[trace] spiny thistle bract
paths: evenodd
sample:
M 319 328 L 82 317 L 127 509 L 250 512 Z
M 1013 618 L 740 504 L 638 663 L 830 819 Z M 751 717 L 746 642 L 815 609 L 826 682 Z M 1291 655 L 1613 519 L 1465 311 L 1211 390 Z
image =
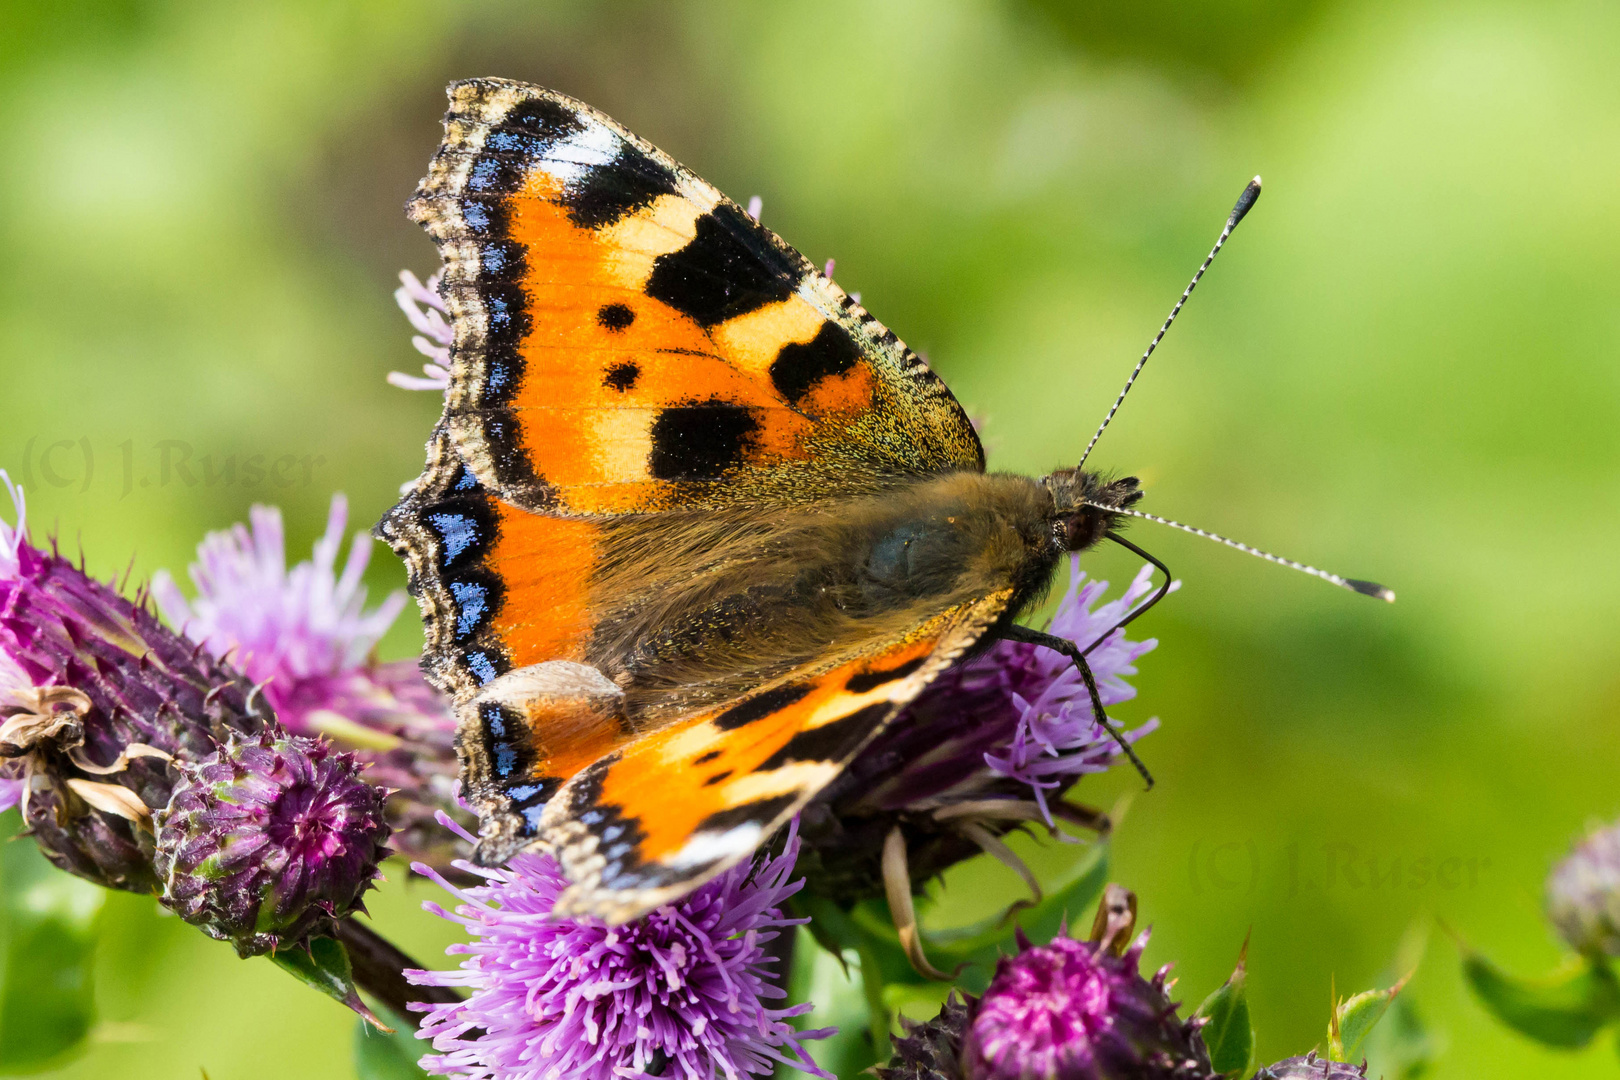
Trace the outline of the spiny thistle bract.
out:
M 330 930 L 337 920 L 363 908 L 360 897 L 379 875 L 378 865 L 387 855 L 388 827 L 383 818 L 383 792 L 362 780 L 353 755 L 334 752 L 323 741 L 267 731 L 256 736 L 232 736 L 215 754 L 197 763 L 175 762 L 179 778 L 168 806 L 156 815 L 156 871 L 164 883 L 163 903 L 214 938 L 230 942 L 241 956 L 258 955 Z

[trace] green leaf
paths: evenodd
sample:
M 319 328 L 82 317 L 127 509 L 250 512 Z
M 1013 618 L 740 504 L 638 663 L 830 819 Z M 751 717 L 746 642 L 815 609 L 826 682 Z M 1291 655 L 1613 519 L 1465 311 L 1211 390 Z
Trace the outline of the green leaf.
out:
M 1404 986 L 1404 978 L 1387 990 L 1370 990 L 1359 993 L 1337 1004 L 1330 1023 L 1329 1036 L 1329 1055 L 1334 1061 L 1354 1062 L 1360 1059 L 1364 1042 Z
M 95 1019 L 92 972 L 96 921 L 106 894 L 100 887 L 70 875 L 49 864 L 30 840 L 0 843 L 0 880 L 6 936 L 0 1003 L 0 1072 L 11 1074 L 36 1072 L 57 1064 L 82 1047 Z
M 1620 988 L 1613 973 L 1601 963 L 1579 960 L 1545 979 L 1524 979 L 1506 974 L 1478 953 L 1465 952 L 1463 964 L 1464 977 L 1481 1002 L 1502 1023 L 1546 1045 L 1572 1049 L 1586 1046 L 1600 1030 L 1620 1017 Z
M 342 1003 L 381 1031 L 391 1033 L 395 1030 L 384 1025 L 361 1000 L 353 980 L 351 964 L 346 949 L 338 940 L 328 937 L 316 937 L 309 940 L 307 948 L 289 948 L 272 953 L 269 958 L 278 966 L 309 986 Z
M 410 1023 L 385 1013 L 388 1019 L 394 1021 L 396 1030 L 387 1034 L 363 1019 L 356 1022 L 353 1053 L 357 1080 L 417 1080 L 428 1075 L 417 1064 L 430 1045 L 414 1037 Z
M 1255 1037 L 1246 990 L 1246 952 L 1249 943 L 1245 940 L 1235 971 L 1225 984 L 1210 994 L 1198 1008 L 1194 1015 L 1208 1020 L 1201 1033 L 1215 1070 L 1233 1079 L 1247 1075 L 1254 1057 Z

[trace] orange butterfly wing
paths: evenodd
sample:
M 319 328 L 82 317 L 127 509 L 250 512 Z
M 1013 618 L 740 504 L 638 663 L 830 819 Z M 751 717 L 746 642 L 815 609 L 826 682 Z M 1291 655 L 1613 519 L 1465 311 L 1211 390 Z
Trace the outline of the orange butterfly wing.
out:
M 497 79 L 453 84 L 445 140 L 409 210 L 438 243 L 446 266 L 442 291 L 453 318 L 452 381 L 424 474 L 378 528 L 406 560 L 429 631 L 423 669 L 458 704 L 466 792 L 484 818 L 480 857 L 496 861 L 536 841 L 556 850 L 577 883 L 574 904 L 628 918 L 735 863 L 816 792 L 893 713 L 1003 612 L 1006 595 L 919 613 L 914 624 L 886 646 L 850 646 L 792 660 L 793 670 L 756 694 L 656 720 L 626 708 L 623 687 L 603 677 L 612 667 L 592 647 L 604 606 L 602 570 L 627 559 L 624 523 L 658 515 L 786 513 L 829 499 L 878 493 L 902 479 L 983 469 L 983 450 L 961 407 L 922 361 L 799 254 L 699 178 L 585 105 L 549 91 Z M 717 719 L 786 685 L 810 689 L 743 729 Z M 863 697 L 846 686 L 860 670 L 916 659 L 915 671 Z M 826 726 L 828 716 L 845 721 L 815 760 L 770 763 Z M 727 764 L 720 779 L 681 756 L 700 742 Z M 691 552 L 659 572 L 672 579 L 704 572 Z M 638 822 L 630 849 L 610 822 Z
M 615 923 L 632 919 L 738 863 L 810 801 L 894 715 L 1000 617 L 1011 594 L 1009 590 L 928 618 L 895 643 L 811 671 L 797 672 L 725 706 L 698 713 L 631 742 L 579 772 L 553 797 L 540 819 L 542 840 L 557 854 L 574 885 L 559 901 L 558 913 L 596 913 Z
M 962 408 L 922 360 L 799 254 L 704 181 L 586 105 L 549 91 L 497 79 L 453 84 L 444 142 L 408 211 L 438 242 L 445 264 L 442 290 L 456 329 L 445 424 L 476 476 L 498 497 L 530 511 L 565 514 L 619 514 L 764 501 L 798 502 L 827 491 L 870 490 L 872 478 L 983 469 L 983 450 Z

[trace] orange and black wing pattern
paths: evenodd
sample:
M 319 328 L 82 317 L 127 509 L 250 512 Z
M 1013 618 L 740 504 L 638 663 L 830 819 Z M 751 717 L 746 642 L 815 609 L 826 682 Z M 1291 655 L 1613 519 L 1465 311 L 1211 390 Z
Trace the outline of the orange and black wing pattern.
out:
M 948 610 L 918 623 L 898 640 L 855 656 L 794 673 L 722 707 L 701 711 L 628 743 L 576 773 L 540 815 L 540 839 L 557 855 L 573 884 L 559 901 L 558 914 L 593 913 L 613 922 L 629 921 L 741 862 L 835 778 L 864 745 L 944 668 L 961 656 L 1005 610 L 1011 590 Z
M 873 477 L 983 469 L 983 450 L 962 408 L 925 363 L 801 255 L 707 183 L 594 109 L 560 94 L 505 80 L 482 79 L 452 84 L 445 139 L 408 211 L 438 243 L 445 266 L 442 291 L 456 329 L 445 423 L 457 447 L 484 485 L 500 499 L 532 512 L 568 515 L 621 514 L 756 502 L 803 502 L 826 493 L 869 488 Z
M 378 529 L 404 558 L 428 629 L 423 671 L 458 707 L 464 791 L 482 817 L 479 859 L 493 863 L 534 844 L 555 851 L 576 884 L 570 904 L 628 919 L 736 863 L 817 792 L 895 711 L 1003 612 L 1006 595 L 926 604 L 890 623 L 885 635 L 778 648 L 769 624 L 793 620 L 791 604 L 766 609 L 756 597 L 791 587 L 774 581 L 691 602 L 747 558 L 716 559 L 715 549 L 771 551 L 771 535 L 841 499 L 880 498 L 897 484 L 954 472 L 983 473 L 983 450 L 962 408 L 924 362 L 803 257 L 701 179 L 586 105 L 538 87 L 488 78 L 452 84 L 445 139 L 408 211 L 437 242 L 445 267 L 441 290 L 452 318 L 451 383 L 423 473 Z M 703 643 L 749 636 L 765 656 L 723 677 Z M 621 630 L 649 611 L 668 612 L 670 628 L 641 650 Z M 704 668 L 704 685 L 684 687 L 678 672 Z

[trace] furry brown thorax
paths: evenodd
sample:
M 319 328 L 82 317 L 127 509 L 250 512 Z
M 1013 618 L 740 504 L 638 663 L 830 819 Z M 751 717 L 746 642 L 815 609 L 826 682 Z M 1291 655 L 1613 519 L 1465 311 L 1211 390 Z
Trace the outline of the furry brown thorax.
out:
M 629 716 L 684 709 L 759 685 L 834 646 L 854 650 L 893 635 L 922 609 L 938 610 L 1009 587 L 1014 591 L 1004 621 L 1011 621 L 1045 595 L 1062 554 L 1094 546 L 1119 518 L 1086 502 L 1126 507 L 1141 497 L 1135 478 L 1106 481 L 1094 473 L 1063 470 L 1041 480 L 1012 474 L 961 472 L 926 478 L 897 478 L 878 494 L 823 500 L 812 513 L 777 514 L 760 509 L 623 518 L 611 523 L 613 560 L 597 568 L 591 584 L 600 612 L 587 659 L 626 691 Z

